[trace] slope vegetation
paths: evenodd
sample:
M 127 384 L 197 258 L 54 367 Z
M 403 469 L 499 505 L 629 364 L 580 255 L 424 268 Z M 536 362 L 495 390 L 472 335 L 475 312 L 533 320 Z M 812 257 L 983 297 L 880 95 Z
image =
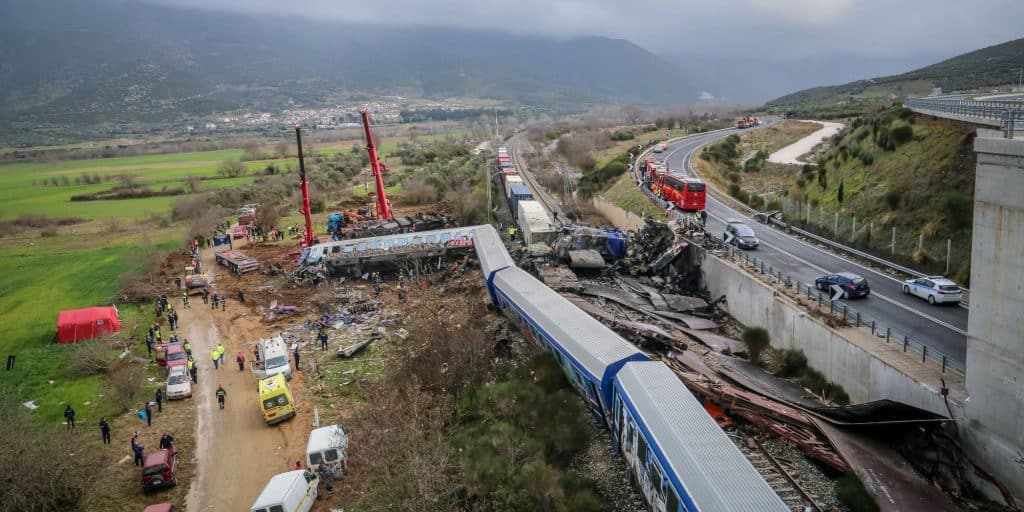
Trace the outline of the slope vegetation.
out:
M 799 116 L 815 115 L 826 117 L 840 117 L 862 113 L 879 106 L 886 106 L 897 100 L 910 96 L 927 94 L 934 87 L 941 87 L 948 90 L 961 89 L 989 89 L 1017 82 L 1019 69 L 1024 66 L 1024 37 L 960 55 L 935 64 L 901 74 L 856 81 L 841 85 L 811 88 L 786 95 L 766 103 L 766 108 L 779 112 L 788 112 Z
M 974 175 L 973 130 L 947 121 L 914 114 L 906 109 L 895 108 L 855 119 L 846 130 L 832 139 L 831 146 L 819 156 L 817 166 L 791 167 L 791 186 L 782 193 L 781 201 L 789 205 L 789 216 L 796 221 L 806 216 L 807 206 L 811 207 L 811 227 L 831 236 L 834 212 L 839 212 L 844 241 L 851 231 L 850 219 L 856 217 L 859 221 L 854 243 L 889 257 L 908 259 L 926 269 L 943 272 L 947 238 L 952 241 L 954 254 L 969 254 L 972 222 Z M 969 275 L 969 263 L 961 259 L 950 267 L 954 276 L 964 283 Z M 897 234 L 895 254 L 890 246 L 893 227 Z M 818 226 L 822 216 L 828 221 Z

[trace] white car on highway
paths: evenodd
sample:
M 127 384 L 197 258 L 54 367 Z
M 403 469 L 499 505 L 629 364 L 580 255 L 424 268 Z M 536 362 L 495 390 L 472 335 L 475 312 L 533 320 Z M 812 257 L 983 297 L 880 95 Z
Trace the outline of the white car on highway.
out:
M 920 297 L 927 300 L 931 304 L 952 302 L 959 303 L 962 298 L 962 289 L 954 282 L 941 276 L 929 276 L 923 278 L 909 279 L 904 281 L 903 288 L 904 293 Z
M 192 396 L 192 389 L 190 376 L 184 365 L 171 367 L 169 371 L 166 387 L 166 395 L 168 399 L 182 399 Z

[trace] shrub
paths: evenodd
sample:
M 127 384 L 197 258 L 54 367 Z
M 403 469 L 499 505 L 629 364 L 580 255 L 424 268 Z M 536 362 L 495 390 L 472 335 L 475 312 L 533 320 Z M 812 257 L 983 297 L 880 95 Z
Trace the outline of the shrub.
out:
M 752 208 L 756 209 L 760 209 L 764 205 L 765 201 L 763 197 L 757 194 L 746 194 L 746 203 Z
M 910 141 L 913 137 L 913 129 L 911 125 L 907 124 L 901 124 L 890 129 L 888 139 L 892 148 L 894 149 L 900 145 Z
M 747 345 L 750 361 L 756 364 L 760 364 L 760 359 L 763 352 L 770 344 L 770 336 L 766 329 L 762 327 L 748 327 L 743 330 L 742 339 Z
M 941 195 L 939 199 L 939 206 L 949 226 L 953 229 L 962 229 L 971 225 L 973 209 L 973 202 L 971 197 L 963 190 L 948 190 Z
M 322 213 L 325 211 L 326 207 L 325 201 L 321 198 L 317 197 L 310 200 L 310 207 L 311 213 L 316 214 Z
M 874 157 L 871 153 L 866 151 L 862 151 L 859 156 L 861 161 L 865 166 L 874 164 Z
M 885 192 L 884 196 L 884 200 L 890 209 L 895 211 L 899 208 L 902 200 L 902 191 L 898 189 L 893 188 Z
M 803 373 L 808 368 L 807 363 L 807 359 L 802 350 L 792 350 L 785 349 L 775 352 L 779 363 L 779 368 L 774 374 L 780 377 L 787 378 L 796 377 Z
M 795 183 L 798 188 L 802 190 L 806 188 L 807 183 L 805 179 L 802 177 L 797 179 Z
M 245 174 L 246 170 L 245 166 L 239 161 L 235 160 L 224 160 L 217 169 L 217 174 L 223 177 L 232 178 L 243 176 Z
M 636 136 L 635 132 L 628 130 L 621 130 L 616 132 L 611 136 L 612 140 L 619 141 L 633 140 Z
M 836 196 L 838 204 L 842 204 L 844 200 L 844 182 L 841 180 L 840 184 L 837 190 Z
M 418 205 L 426 204 L 436 202 L 439 197 L 439 193 L 435 185 L 427 182 L 421 178 L 417 178 L 405 184 L 405 191 L 404 198 L 409 204 Z
M 728 192 L 730 196 L 738 198 L 742 191 L 738 183 L 734 182 L 729 184 L 728 188 Z
M 731 183 L 736 184 L 740 183 L 742 179 L 742 176 L 738 173 L 734 172 L 730 172 L 729 174 L 728 172 L 727 178 Z

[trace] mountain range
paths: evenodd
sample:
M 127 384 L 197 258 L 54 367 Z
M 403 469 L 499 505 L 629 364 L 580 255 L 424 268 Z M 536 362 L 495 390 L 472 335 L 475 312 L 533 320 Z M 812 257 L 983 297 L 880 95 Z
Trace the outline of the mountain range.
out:
M 0 8 L 0 119 L 23 123 L 54 121 L 74 123 L 144 121 L 184 113 L 204 113 L 248 107 L 256 109 L 326 105 L 353 93 L 437 98 L 474 97 L 537 105 L 579 105 L 604 101 L 676 105 L 695 102 L 700 91 L 693 79 L 653 54 L 625 40 L 593 37 L 561 40 L 443 28 L 406 28 L 354 25 L 286 17 L 273 17 L 179 9 L 136 2 L 59 0 L 7 0 Z M 646 80 L 634 80 L 631 70 L 645 69 Z

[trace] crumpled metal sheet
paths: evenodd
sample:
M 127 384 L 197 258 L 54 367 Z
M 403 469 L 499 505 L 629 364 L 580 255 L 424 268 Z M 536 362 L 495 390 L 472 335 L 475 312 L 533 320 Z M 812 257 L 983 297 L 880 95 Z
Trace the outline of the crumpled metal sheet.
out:
M 746 352 L 747 348 L 743 342 L 712 333 L 699 330 L 689 329 L 683 329 L 682 331 L 696 340 L 712 349 L 716 352 L 723 352 L 728 351 L 734 354 L 742 354 Z
M 952 512 L 960 510 L 950 498 L 934 487 L 917 473 L 909 463 L 896 451 L 867 435 L 834 426 L 825 421 L 813 418 L 815 425 L 850 465 L 852 469 L 863 483 L 868 493 L 872 495 L 882 512 L 922 511 L 933 512 Z

